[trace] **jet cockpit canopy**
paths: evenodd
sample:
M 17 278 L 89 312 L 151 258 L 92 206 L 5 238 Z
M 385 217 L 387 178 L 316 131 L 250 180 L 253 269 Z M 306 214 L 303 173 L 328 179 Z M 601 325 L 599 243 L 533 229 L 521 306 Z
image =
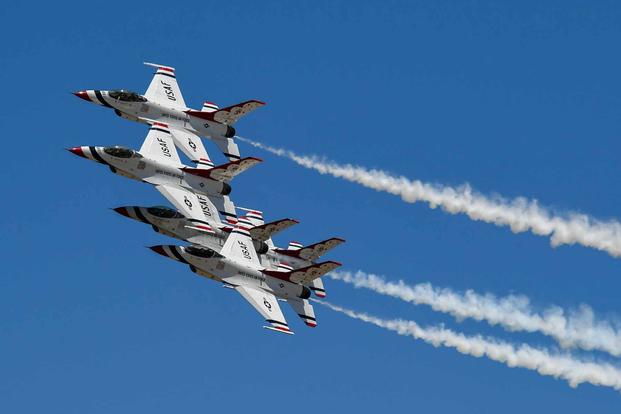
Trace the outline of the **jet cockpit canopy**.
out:
M 126 158 L 139 157 L 141 158 L 142 156 L 134 151 L 134 150 L 122 147 L 116 146 L 112 147 L 108 147 L 104 148 L 104 152 L 109 155 L 114 157 L 121 158 Z
M 126 102 L 146 102 L 147 99 L 140 95 L 134 92 L 126 90 L 120 89 L 122 90 L 113 90 L 108 92 L 108 94 L 111 98 Z
M 156 206 L 147 208 L 147 211 L 151 214 L 157 217 L 170 219 L 175 218 L 185 218 L 184 216 L 175 210 L 164 206 Z

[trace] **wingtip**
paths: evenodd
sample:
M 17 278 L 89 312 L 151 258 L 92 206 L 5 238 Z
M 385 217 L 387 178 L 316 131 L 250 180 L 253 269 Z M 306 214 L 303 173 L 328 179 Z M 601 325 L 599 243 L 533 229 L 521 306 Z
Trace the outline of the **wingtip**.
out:
M 269 330 L 286 334 L 290 335 L 294 335 L 294 332 L 288 329 L 280 328 L 281 329 L 271 326 L 263 326 L 264 329 L 268 329 Z

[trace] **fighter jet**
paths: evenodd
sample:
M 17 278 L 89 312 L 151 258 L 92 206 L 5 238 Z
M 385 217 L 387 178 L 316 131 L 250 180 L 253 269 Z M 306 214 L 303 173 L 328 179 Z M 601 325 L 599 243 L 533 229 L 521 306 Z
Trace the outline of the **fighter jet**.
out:
M 152 125 L 144 142 L 139 151 L 121 147 L 104 147 L 84 146 L 67 149 L 74 154 L 107 165 L 113 173 L 136 180 L 152 184 L 164 195 L 175 194 L 184 189 L 205 196 L 225 196 L 231 192 L 231 186 L 227 183 L 238 174 L 261 162 L 259 158 L 249 157 L 230 162 L 219 166 L 209 167 L 202 165 L 198 168 L 191 168 L 182 164 L 172 140 L 170 131 L 167 124 L 157 122 Z
M 156 232 L 200 246 L 207 247 L 219 253 L 226 239 L 233 229 L 230 217 L 227 223 L 220 221 L 210 199 L 206 198 L 203 202 L 207 207 L 197 208 L 191 203 L 180 202 L 179 198 L 167 198 L 174 204 L 182 207 L 183 213 L 167 207 L 157 206 L 151 207 L 129 206 L 116 207 L 112 210 L 124 216 L 151 225 Z M 290 242 L 287 250 L 276 247 L 271 239 L 276 234 L 298 223 L 295 219 L 287 218 L 268 223 L 263 222 L 262 212 L 255 210 L 249 210 L 247 216 L 238 218 L 235 222 L 247 228 L 261 263 L 266 269 L 288 271 L 313 265 L 317 259 L 331 249 L 344 242 L 342 238 L 332 238 L 307 246 L 303 246 L 296 242 Z M 319 297 L 326 297 L 326 292 L 321 279 L 316 279 L 307 286 Z M 205 208 L 213 214 L 205 214 Z M 183 196 L 187 200 L 191 193 Z M 183 195 L 178 192 L 178 197 Z
M 267 270 L 260 262 L 248 229 L 238 222 L 227 239 L 219 253 L 206 247 L 192 246 L 165 246 L 161 245 L 149 247 L 156 253 L 189 265 L 193 272 L 222 283 L 240 293 L 263 317 L 269 325 L 264 328 L 293 335 L 278 304 L 278 299 L 286 301 L 307 325 L 313 327 L 317 325 L 313 307 L 308 300 L 312 292 L 305 285 L 340 266 L 338 262 L 328 261 L 292 271 Z
M 266 104 L 257 100 L 251 100 L 223 108 L 219 108 L 216 104 L 206 101 L 200 111 L 187 107 L 177 83 L 174 68 L 168 66 L 144 62 L 146 66 L 156 67 L 156 72 L 144 96 L 127 90 L 82 90 L 74 93 L 74 95 L 89 102 L 113 109 L 118 116 L 133 121 L 147 123 L 160 122 L 168 124 L 175 143 L 195 162 L 200 163 L 200 159 L 192 157 L 194 147 L 200 144 L 200 136 L 210 138 L 232 162 L 240 159 L 239 149 L 233 138 L 236 132 L 232 125 L 241 117 Z
M 188 217 L 173 209 L 163 206 L 144 207 L 136 206 L 123 206 L 112 209 L 117 213 L 126 217 L 151 225 L 156 232 L 181 240 L 187 241 L 193 244 L 208 247 L 218 252 L 233 229 L 232 225 L 222 222 L 215 213 L 209 217 L 197 208 L 192 217 Z M 264 225 L 249 229 L 255 249 L 259 255 L 269 252 L 269 246 L 265 241 L 264 234 L 273 235 L 297 223 L 295 219 L 283 219 Z M 209 204 L 208 208 L 213 209 L 213 202 L 208 198 L 204 201 Z M 186 209 L 194 209 L 190 202 Z M 241 218 L 241 224 L 245 219 Z

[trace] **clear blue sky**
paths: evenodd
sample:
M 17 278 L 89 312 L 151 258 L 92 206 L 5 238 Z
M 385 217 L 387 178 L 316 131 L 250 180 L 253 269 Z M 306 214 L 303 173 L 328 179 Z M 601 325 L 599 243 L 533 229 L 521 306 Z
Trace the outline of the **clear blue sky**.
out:
M 3 5 L 1 62 L 3 155 L 1 181 L 5 211 L 0 217 L 3 270 L 0 274 L 0 411 L 8 413 L 154 413 L 258 410 L 280 412 L 383 412 L 387 410 L 436 413 L 619 412 L 621 394 L 607 388 L 584 385 L 572 390 L 564 382 L 408 339 L 318 308 L 319 328 L 308 329 L 286 309 L 295 337 L 263 331 L 260 317 L 235 294 L 142 247 L 174 242 L 107 209 L 121 205 L 162 204 L 162 198 L 150 187 L 114 176 L 102 167 L 70 155 L 63 148 L 78 145 L 140 145 L 146 129 L 73 97 L 71 91 L 90 88 L 146 90 L 153 70 L 141 65 L 146 60 L 174 66 L 187 104 L 197 107 L 206 99 L 225 105 L 255 97 L 269 104 L 238 123 L 239 134 L 275 145 L 450 185 L 469 182 L 481 192 L 534 198 L 559 210 L 578 210 L 600 218 L 621 218 L 620 158 L 621 154 L 621 4 L 616 1 L 533 1 L 221 2 L 199 2 L 183 9 L 170 2 L 75 2 L 75 4 L 12 2 Z M 263 209 L 267 218 L 294 217 L 302 222 L 277 240 L 283 245 L 290 239 L 308 243 L 336 235 L 349 241 L 328 256 L 343 262 L 346 269 L 382 273 L 390 278 L 497 294 L 524 293 L 538 305 L 558 304 L 570 308 L 586 302 L 603 315 L 620 315 L 621 260 L 577 245 L 552 249 L 546 239 L 450 215 L 318 174 L 244 145 L 241 153 L 264 157 L 265 163 L 236 180 L 233 195 L 239 205 Z M 381 316 L 412 318 L 424 325 L 441 323 L 468 334 L 483 333 L 514 341 L 554 346 L 541 335 L 511 334 L 475 321 L 460 323 L 442 315 L 326 280 L 331 301 Z M 213 146 L 207 144 L 214 158 L 222 160 Z

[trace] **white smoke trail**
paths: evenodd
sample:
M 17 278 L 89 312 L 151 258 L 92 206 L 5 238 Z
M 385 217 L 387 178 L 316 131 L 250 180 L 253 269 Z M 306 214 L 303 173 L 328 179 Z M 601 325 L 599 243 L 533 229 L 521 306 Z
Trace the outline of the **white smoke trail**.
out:
M 494 361 L 503 363 L 509 367 L 518 367 L 536 371 L 540 374 L 562 379 L 568 382 L 571 387 L 576 387 L 580 384 L 587 382 L 595 385 L 611 387 L 621 392 L 621 371 L 616 367 L 608 363 L 590 362 L 577 359 L 569 354 L 554 354 L 544 349 L 534 348 L 525 344 L 517 346 L 490 338 L 485 338 L 479 335 L 475 336 L 466 336 L 441 327 L 431 327 L 423 328 L 413 321 L 400 320 L 386 320 L 364 313 L 360 313 L 334 305 L 324 301 L 312 300 L 348 316 L 403 335 L 422 340 L 436 347 L 441 346 L 452 348 L 463 354 L 478 357 L 484 356 Z
M 358 271 L 354 273 L 339 271 L 328 274 L 331 278 L 351 284 L 358 288 L 366 288 L 378 293 L 416 304 L 428 305 L 435 311 L 447 313 L 458 319 L 471 318 L 479 321 L 483 320 L 493 325 L 500 325 L 510 331 L 540 332 L 553 338 L 564 348 L 581 348 L 585 350 L 601 350 L 616 356 L 621 356 L 621 331 L 609 321 L 596 321 L 592 308 L 584 304 L 576 311 L 567 312 L 557 306 L 548 307 L 540 313 L 533 311 L 529 299 L 525 296 L 511 295 L 501 298 L 491 294 L 479 294 L 471 290 L 461 293 L 445 288 L 437 288 L 428 283 L 408 285 L 401 280 L 397 282 L 388 282 L 379 276 Z
M 571 212 L 560 215 L 556 215 L 544 207 L 540 207 L 537 201 L 520 197 L 510 200 L 497 196 L 490 197 L 474 191 L 467 183 L 456 188 L 414 180 L 401 176 L 394 176 L 385 171 L 365 168 L 349 164 L 342 165 L 324 160 L 315 156 L 303 156 L 287 150 L 273 147 L 238 136 L 240 140 L 279 156 L 285 157 L 306 168 L 313 169 L 322 174 L 326 174 L 365 186 L 365 187 L 399 196 L 408 203 L 425 202 L 432 208 L 439 206 L 445 211 L 451 214 L 461 213 L 476 221 L 482 221 L 500 226 L 509 226 L 514 233 L 530 231 L 534 234 L 550 237 L 552 247 L 576 243 L 606 252 L 615 257 L 621 257 L 621 223 L 615 220 L 601 221 L 580 213 Z

